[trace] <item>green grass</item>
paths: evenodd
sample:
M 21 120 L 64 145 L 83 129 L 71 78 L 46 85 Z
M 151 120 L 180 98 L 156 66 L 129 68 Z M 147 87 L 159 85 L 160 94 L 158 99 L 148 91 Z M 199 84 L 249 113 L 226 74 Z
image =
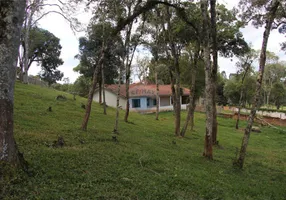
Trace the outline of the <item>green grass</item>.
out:
M 162 200 L 175 199 L 286 199 L 286 135 L 269 128 L 262 128 L 262 134 L 252 133 L 249 146 L 244 170 L 233 169 L 232 163 L 237 150 L 240 146 L 243 132 L 234 130 L 235 120 L 218 118 L 219 126 L 219 143 L 222 148 L 214 147 L 214 161 L 208 161 L 202 156 L 204 140 L 205 116 L 201 113 L 196 113 L 195 120 L 195 132 L 187 132 L 186 138 L 176 138 L 173 134 L 173 117 L 171 112 L 160 113 L 160 121 L 154 120 L 154 114 L 143 115 L 135 113 L 130 113 L 130 123 L 123 123 L 123 111 L 120 116 L 118 143 L 112 142 L 112 135 L 115 113 L 114 109 L 108 108 L 108 115 L 103 115 L 103 109 L 97 104 L 93 104 L 91 117 L 89 123 L 87 132 L 80 131 L 80 127 L 84 113 L 80 105 L 87 100 L 79 97 L 74 102 L 71 95 L 38 86 L 17 84 L 15 98 L 15 137 L 20 150 L 29 164 L 30 170 L 29 174 L 18 172 L 14 178 L 4 188 L 5 192 L 2 199 L 45 199 L 49 200 L 92 199 L 158 199 Z M 63 148 L 53 148 L 51 145 L 59 136 L 63 136 L 66 144 Z M 54 98 L 60 94 L 64 94 L 68 99 L 67 101 L 58 101 Z M 52 107 L 52 112 L 47 111 L 48 106 Z M 186 114 L 184 111 L 181 118 L 185 119 Z

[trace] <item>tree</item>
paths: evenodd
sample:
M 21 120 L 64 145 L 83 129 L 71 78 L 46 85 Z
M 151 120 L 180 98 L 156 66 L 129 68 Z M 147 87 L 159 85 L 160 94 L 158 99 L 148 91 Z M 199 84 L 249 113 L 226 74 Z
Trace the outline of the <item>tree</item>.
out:
M 74 68 L 74 71 L 78 72 L 83 75 L 87 78 L 92 78 L 93 74 L 101 53 L 103 42 L 106 41 L 113 27 L 111 23 L 107 22 L 97 22 L 91 21 L 88 27 L 87 36 L 79 38 L 79 53 L 75 56 L 80 60 L 80 64 Z M 118 66 L 122 64 L 120 59 L 122 46 L 122 41 L 120 37 L 117 37 L 116 41 L 113 45 L 107 48 L 105 54 L 106 54 L 105 58 L 103 62 L 104 67 L 105 83 L 108 84 L 114 84 L 118 76 L 118 71 L 119 67 Z
M 259 62 L 259 68 L 256 85 L 256 90 L 252 107 L 250 115 L 248 119 L 247 126 L 245 129 L 244 135 L 238 159 L 233 164 L 239 167 L 239 168 L 243 168 L 245 157 L 253 122 L 255 117 L 256 111 L 259 105 L 260 95 L 266 60 L 266 53 L 268 40 L 272 26 L 273 22 L 276 17 L 277 12 L 281 5 L 279 0 L 273 0 L 269 1 L 265 0 L 265 1 L 262 5 L 260 1 L 253 1 L 243 0 L 239 2 L 243 9 L 246 9 L 245 17 L 249 17 L 249 15 L 254 19 L 254 23 L 262 25 L 265 25 L 265 27 L 260 55 Z M 264 15 L 261 14 L 261 10 L 265 11 Z
M 88 78 L 82 75 L 80 76 L 79 76 L 76 80 L 73 85 L 74 85 L 74 89 L 76 93 L 80 96 L 85 97 L 87 97 L 89 91 L 89 87 L 91 83 L 91 78 Z
M 187 77 L 189 77 L 184 82 L 182 79 L 182 83 L 190 81 L 188 84 L 190 89 L 189 102 L 189 106 L 188 111 L 187 118 L 183 127 L 181 130 L 181 136 L 184 137 L 188 126 L 189 122 L 191 122 L 191 130 L 193 130 L 194 124 L 194 118 L 195 102 L 196 98 L 200 96 L 198 93 L 199 84 L 200 84 L 196 74 L 202 70 L 199 70 L 199 66 L 203 69 L 200 65 L 201 62 L 200 53 L 201 50 L 200 43 L 196 43 L 191 49 L 191 46 L 188 47 L 186 53 L 187 51 L 187 56 L 189 57 L 187 61 L 188 69 Z M 205 75 L 203 74 L 199 74 L 203 76 Z
M 61 71 L 54 69 L 53 68 L 49 69 L 43 68 L 41 72 L 40 71 L 39 75 L 41 78 L 43 80 L 48 83 L 49 87 L 50 86 L 54 83 L 56 83 L 56 81 L 60 81 L 64 75 Z
M 37 27 L 35 27 L 30 30 L 30 40 L 28 56 L 28 63 L 25 69 L 28 70 L 33 62 L 37 62 L 37 64 L 41 66 L 42 70 L 40 73 L 40 77 L 50 85 L 61 79 L 64 74 L 57 70 L 58 66 L 62 65 L 64 63 L 60 57 L 62 47 L 60 44 L 60 39 L 48 31 Z
M 280 108 L 280 106 L 284 104 L 286 99 L 285 100 L 286 95 L 286 91 L 285 86 L 280 82 L 276 82 L 278 83 L 274 83 L 271 93 L 272 93 L 271 97 L 278 111 Z
M 70 26 L 73 31 L 78 31 L 80 27 L 80 23 L 78 21 L 74 16 L 76 15 L 76 7 L 71 0 L 65 3 L 60 0 L 53 1 L 51 4 L 48 0 L 27 0 L 26 10 L 25 15 L 21 37 L 21 48 L 19 49 L 20 71 L 20 78 L 23 83 L 28 83 L 29 58 L 30 46 L 30 32 L 32 28 L 36 26 L 37 22 L 41 20 L 45 16 L 49 14 L 53 13 L 57 14 L 61 16 L 70 23 Z M 43 9 L 47 7 L 47 10 Z
M 213 97 L 212 74 L 212 70 L 210 56 L 210 24 L 208 10 L 208 0 L 202 0 L 200 1 L 201 5 L 201 10 L 203 22 L 203 27 L 202 34 L 205 36 L 202 42 L 203 52 L 203 56 L 205 67 L 205 80 L 206 86 L 205 90 L 206 108 L 206 127 L 205 140 L 204 151 L 203 155 L 207 158 L 209 159 L 213 159 L 212 142 L 213 144 L 212 136 L 213 138 L 213 122 L 214 124 L 213 115 L 214 111 L 212 99 Z
M 237 63 L 236 64 L 238 68 L 238 73 L 241 73 L 241 84 L 240 95 L 238 105 L 239 105 L 238 110 L 236 125 L 236 129 L 240 128 L 239 127 L 240 112 L 242 104 L 243 92 L 244 91 L 250 89 L 243 88 L 244 81 L 248 74 L 249 75 L 251 73 L 252 67 L 253 66 L 251 66 L 253 62 L 256 58 L 256 53 L 254 50 L 250 50 L 246 55 L 242 56 L 239 57 L 239 62 Z
M 216 103 L 219 105 L 223 105 L 224 107 L 227 103 L 227 99 L 224 93 L 224 89 L 227 79 L 226 80 L 226 75 L 222 72 L 223 73 L 218 73 L 217 76 L 217 80 L 216 97 Z
M 14 96 L 14 87 L 16 76 L 16 66 L 18 54 L 18 50 L 20 42 L 20 37 L 21 25 L 23 21 L 25 5 L 27 1 L 21 0 L 13 0 L 9 1 L 0 1 L 0 11 L 1 15 L 0 20 L 0 111 L 0 162 L 5 162 L 9 163 L 13 165 L 19 165 L 20 161 L 18 151 L 14 137 L 13 126 Z
M 151 1 L 137 1 L 138 5 L 139 3 L 138 9 L 134 10 L 134 12 L 128 17 L 124 18 L 120 18 L 117 20 L 117 24 L 116 26 L 110 35 L 109 39 L 108 41 L 112 43 L 113 39 L 125 26 L 131 22 L 136 18 L 143 13 L 145 13 L 151 10 L 156 6 L 160 4 L 175 8 L 178 13 L 180 13 L 180 17 L 184 18 L 186 15 L 184 8 L 181 7 L 176 5 L 177 4 L 172 4 L 165 1 L 157 1 L 153 0 Z M 93 74 L 93 82 L 89 92 L 87 107 L 86 111 L 82 125 L 82 130 L 86 130 L 89 118 L 94 91 L 96 87 L 97 81 L 97 76 L 99 71 L 96 67 Z M 102 52 L 97 64 L 98 65 L 100 66 L 103 62 L 105 55 L 104 57 L 104 52 L 107 46 L 103 46 L 102 48 Z M 90 0 L 89 2 L 88 0 L 88 5 L 93 2 L 95 2 L 99 3 L 99 0 Z M 120 2 L 115 2 L 114 5 L 120 5 Z M 115 6 L 111 8 L 117 8 L 119 7 Z M 110 12 L 108 13 L 112 13 L 114 12 Z M 105 1 L 100 1 L 103 2 Z
M 267 106 L 269 106 L 271 94 L 274 84 L 280 82 L 282 78 L 284 78 L 286 75 L 286 70 L 285 63 L 281 62 L 278 61 L 280 60 L 274 60 L 274 62 L 272 61 L 268 61 L 265 67 L 264 79 L 263 84 L 265 93 L 266 91 L 266 102 Z

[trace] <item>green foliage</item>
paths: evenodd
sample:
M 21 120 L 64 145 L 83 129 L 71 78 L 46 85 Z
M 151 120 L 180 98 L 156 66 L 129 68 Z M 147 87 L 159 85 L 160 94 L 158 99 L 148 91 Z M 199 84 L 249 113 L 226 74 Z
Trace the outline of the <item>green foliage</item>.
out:
M 82 75 L 83 76 L 79 76 L 76 80 L 73 85 L 73 91 L 77 94 L 83 97 L 87 97 L 87 96 L 89 92 L 89 88 L 91 84 L 91 78 L 88 78 Z
M 62 79 L 64 75 L 61 71 L 57 70 L 49 70 L 43 69 L 45 70 L 42 70 L 39 74 L 42 80 L 46 81 L 47 82 L 49 86 L 53 84 L 54 82 L 55 84 L 57 80 L 58 81 Z
M 29 53 L 29 66 L 30 66 L 32 62 L 37 62 L 42 68 L 47 70 L 52 69 L 56 69 L 58 66 L 63 64 L 63 62 L 61 58 L 60 57 L 62 47 L 60 44 L 60 39 L 55 36 L 55 35 L 44 29 L 38 28 L 39 27 L 35 27 L 30 30 L 30 44 Z
M 224 94 L 224 87 L 227 80 L 223 75 L 226 75 L 222 73 L 223 74 L 218 73 L 217 76 L 217 80 L 216 97 L 216 103 L 219 105 L 224 105 L 224 106 L 228 104 L 227 99 L 225 95 Z
M 39 74 L 42 80 L 46 81 L 50 85 L 61 79 L 63 77 L 63 73 L 57 70 L 58 66 L 62 65 L 63 61 L 60 57 L 62 47 L 61 47 L 60 43 L 60 39 L 48 31 L 37 27 L 35 27 L 30 30 L 30 36 L 29 61 L 29 67 L 33 62 L 37 62 L 41 67 L 41 71 Z
M 279 109 L 281 105 L 285 104 L 286 100 L 286 91 L 284 85 L 280 82 L 278 82 L 274 84 L 272 89 L 271 94 L 272 94 L 271 97 L 272 102 L 274 102 L 274 103 L 278 110 Z
M 180 62 L 181 78 L 181 82 L 185 87 L 190 88 L 190 87 L 192 80 L 193 67 L 194 67 L 190 57 L 189 58 L 188 54 L 183 54 L 181 57 Z M 195 84 L 196 86 L 195 88 L 196 98 L 198 98 L 203 95 L 205 86 L 205 77 L 204 64 L 202 60 L 200 60 L 199 59 L 198 64 L 196 71 L 196 80 Z
M 120 119 L 118 143 L 113 142 L 111 133 L 115 115 L 115 109 L 109 107 L 106 115 L 102 114 L 102 107 L 97 104 L 93 104 L 88 132 L 84 132 L 79 129 L 84 113 L 80 105 L 86 103 L 86 99 L 79 98 L 75 101 L 72 100 L 72 95 L 32 85 L 16 84 L 15 103 L 15 137 L 19 148 L 30 165 L 30 175 L 19 173 L 13 180 L 5 185 L 6 189 L 1 199 L 5 200 L 40 199 L 160 199 L 168 200 L 183 199 L 253 199 L 257 200 L 272 199 L 283 199 L 285 194 L 286 174 L 286 158 L 285 151 L 286 135 L 279 133 L 274 129 L 262 127 L 262 134 L 252 133 L 245 165 L 244 171 L 236 170 L 232 167 L 232 160 L 235 156 L 236 150 L 241 144 L 242 131 L 233 129 L 235 121 L 231 119 L 218 118 L 219 128 L 219 142 L 221 148 L 214 147 L 215 160 L 211 162 L 202 157 L 205 128 L 205 114 L 196 113 L 195 117 L 196 131 L 186 134 L 186 138 L 177 138 L 173 136 L 173 112 L 160 113 L 160 121 L 154 121 L 154 115 L 142 115 L 135 113 L 130 113 L 130 119 L 132 123 L 125 123 Z M 51 144 L 60 136 L 64 138 L 66 145 L 62 148 L 53 148 Z M 56 101 L 55 97 L 60 94 L 67 97 L 67 101 Z M 182 112 L 182 120 L 186 118 L 186 113 Z M 48 106 L 52 106 L 52 112 L 47 111 Z
M 243 84 L 241 84 L 241 77 L 240 79 L 241 74 L 239 74 L 234 77 L 226 81 L 224 89 L 224 95 L 229 99 L 229 103 L 231 104 L 238 105 L 239 103 L 241 88 L 243 93 L 242 100 L 243 105 L 245 105 L 248 101 L 248 103 L 252 103 L 252 99 L 255 93 L 256 79 L 255 75 L 250 75 L 246 76 Z
M 249 51 L 249 47 L 247 43 L 244 39 L 242 34 L 239 29 L 243 27 L 243 23 L 236 17 L 236 13 L 237 14 L 235 10 L 229 10 L 222 4 L 221 4 L 217 6 L 217 34 L 218 50 L 221 55 L 225 57 L 231 57 L 234 55 L 239 56 L 237 55 L 242 55 L 248 51 Z
M 102 47 L 104 41 L 108 48 L 105 50 L 105 58 L 103 63 L 104 67 L 105 81 L 106 84 L 113 84 L 118 75 L 119 66 L 123 65 L 120 59 L 123 53 L 122 50 L 122 42 L 120 37 L 111 44 L 107 40 L 113 29 L 112 23 L 108 23 L 97 23 L 95 24 L 91 23 L 88 28 L 87 37 L 83 37 L 79 38 L 79 54 L 75 57 L 80 60 L 80 64 L 74 68 L 74 71 L 78 72 L 87 78 L 92 78 L 95 67 L 102 67 L 96 65 L 102 52 Z

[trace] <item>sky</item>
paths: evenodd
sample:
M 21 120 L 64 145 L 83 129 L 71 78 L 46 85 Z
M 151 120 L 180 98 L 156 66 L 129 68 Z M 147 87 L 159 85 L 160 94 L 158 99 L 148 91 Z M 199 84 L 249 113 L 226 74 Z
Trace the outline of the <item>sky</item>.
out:
M 52 13 L 46 16 L 39 21 L 39 26 L 53 33 L 56 37 L 60 38 L 60 43 L 62 47 L 61 57 L 65 63 L 57 69 L 64 72 L 64 77 L 69 77 L 71 83 L 75 81 L 79 74 L 73 71 L 73 68 L 77 66 L 80 61 L 74 58 L 78 53 L 78 38 L 85 35 L 85 32 L 79 32 L 75 34 L 73 32 L 70 28 L 69 24 L 64 18 L 57 14 Z M 252 44 L 253 48 L 258 50 L 261 48 L 263 32 L 263 28 L 256 29 L 251 24 L 241 30 L 246 41 Z M 284 51 L 280 51 L 280 43 L 285 41 L 285 37 L 281 34 L 279 34 L 277 30 L 273 30 L 270 35 L 268 43 L 268 50 L 273 52 L 280 57 L 280 60 L 286 60 L 286 55 Z M 220 72 L 221 71 L 225 71 L 228 76 L 231 73 L 235 73 L 236 71 L 235 63 L 237 62 L 237 58 L 225 58 L 219 57 L 218 62 Z M 84 11 L 83 7 L 78 6 L 78 12 L 77 17 L 85 28 L 90 20 L 91 14 Z M 237 1 L 229 0 L 218 0 L 219 3 L 223 3 L 230 9 L 237 6 Z M 33 75 L 37 75 L 40 70 L 40 66 L 33 64 L 29 70 L 29 74 Z M 56 0 L 49 0 L 51 3 Z M 146 52 L 144 53 L 141 54 L 146 54 Z

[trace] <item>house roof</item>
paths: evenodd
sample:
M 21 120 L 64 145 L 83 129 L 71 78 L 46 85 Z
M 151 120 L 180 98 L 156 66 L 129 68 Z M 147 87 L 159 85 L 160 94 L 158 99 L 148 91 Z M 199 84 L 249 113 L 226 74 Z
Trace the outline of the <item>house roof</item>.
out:
M 137 84 L 131 84 L 129 88 L 129 93 L 130 97 L 149 96 L 155 96 L 156 94 L 156 85 L 154 84 L 146 84 L 148 85 L 142 84 Z M 159 96 L 171 96 L 172 94 L 171 85 L 159 85 Z M 111 85 L 106 85 L 106 89 L 116 94 L 117 92 L 118 86 L 117 84 L 113 84 Z M 126 88 L 125 84 L 122 84 L 120 87 L 120 96 L 126 97 Z M 189 89 L 185 88 L 182 88 L 183 94 L 185 96 L 189 95 Z

